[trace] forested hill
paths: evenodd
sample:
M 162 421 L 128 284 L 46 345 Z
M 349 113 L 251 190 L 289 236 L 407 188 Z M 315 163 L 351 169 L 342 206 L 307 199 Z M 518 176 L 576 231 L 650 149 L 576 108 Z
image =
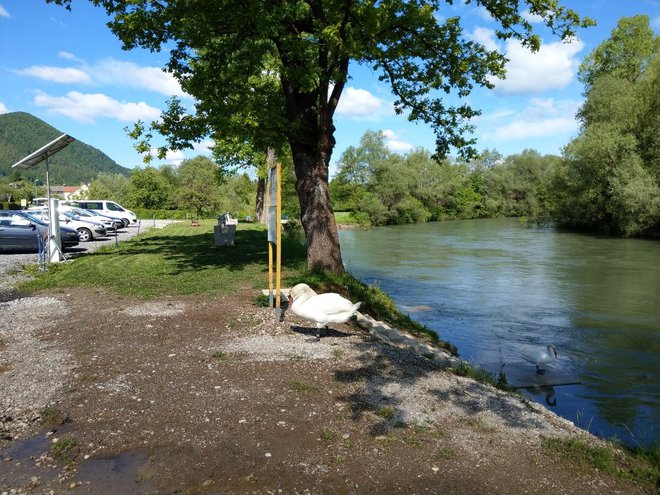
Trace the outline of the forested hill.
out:
M 13 164 L 57 138 L 63 133 L 40 119 L 24 112 L 0 114 L 0 177 L 9 176 L 17 169 L 12 169 Z M 96 178 L 100 172 L 128 175 L 130 170 L 118 164 L 98 149 L 79 141 L 75 141 L 49 159 L 50 183 L 58 184 L 77 185 L 83 182 L 87 183 Z M 37 178 L 45 183 L 45 162 L 33 168 L 22 172 L 22 176 L 31 180 Z

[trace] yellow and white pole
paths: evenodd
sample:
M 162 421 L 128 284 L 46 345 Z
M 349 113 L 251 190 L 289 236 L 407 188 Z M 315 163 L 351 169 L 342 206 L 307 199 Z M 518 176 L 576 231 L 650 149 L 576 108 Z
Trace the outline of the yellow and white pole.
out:
M 282 226 L 281 219 L 281 164 L 278 160 L 276 164 L 276 196 L 277 200 L 276 211 L 276 216 L 277 220 L 276 225 L 276 281 L 275 314 L 276 322 L 281 320 L 281 312 L 280 303 L 281 297 L 280 293 L 281 287 L 281 230 Z
M 269 176 L 269 186 L 268 233 L 269 277 L 269 308 L 275 308 L 275 317 L 276 321 L 280 321 L 282 316 L 280 304 L 281 278 L 281 164 L 277 161 L 275 166 L 270 169 Z M 273 278 L 275 278 L 275 294 L 273 299 Z M 275 245 L 275 253 L 273 251 L 273 245 Z M 275 260 L 273 260 L 274 254 L 275 254 Z

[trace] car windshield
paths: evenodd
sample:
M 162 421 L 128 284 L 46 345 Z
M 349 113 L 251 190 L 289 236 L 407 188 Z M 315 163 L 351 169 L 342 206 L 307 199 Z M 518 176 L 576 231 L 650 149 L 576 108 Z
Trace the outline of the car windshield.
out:
M 40 224 L 40 225 L 44 225 L 45 223 L 42 219 L 30 213 L 24 212 L 22 212 L 22 216 L 27 217 L 25 218 L 29 221 Z
M 124 209 L 120 206 L 117 204 L 112 202 L 108 202 L 107 205 L 108 209 L 114 211 L 124 211 Z

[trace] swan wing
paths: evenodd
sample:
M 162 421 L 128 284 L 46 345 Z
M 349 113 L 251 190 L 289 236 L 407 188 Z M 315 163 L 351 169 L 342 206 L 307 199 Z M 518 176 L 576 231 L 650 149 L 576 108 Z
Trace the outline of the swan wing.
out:
M 343 323 L 355 313 L 361 304 L 361 303 L 354 304 L 336 293 L 326 293 L 313 296 L 303 301 L 294 301 L 292 307 L 292 311 L 296 314 L 307 319 L 323 324 L 332 323 Z

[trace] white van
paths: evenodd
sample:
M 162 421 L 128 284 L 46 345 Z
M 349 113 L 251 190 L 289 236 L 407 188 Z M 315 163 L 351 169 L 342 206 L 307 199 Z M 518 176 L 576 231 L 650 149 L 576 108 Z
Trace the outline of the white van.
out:
M 62 202 L 65 204 L 97 212 L 102 215 L 122 220 L 124 227 L 137 222 L 137 218 L 134 212 L 123 207 L 114 201 L 106 200 L 73 200 L 71 201 Z

